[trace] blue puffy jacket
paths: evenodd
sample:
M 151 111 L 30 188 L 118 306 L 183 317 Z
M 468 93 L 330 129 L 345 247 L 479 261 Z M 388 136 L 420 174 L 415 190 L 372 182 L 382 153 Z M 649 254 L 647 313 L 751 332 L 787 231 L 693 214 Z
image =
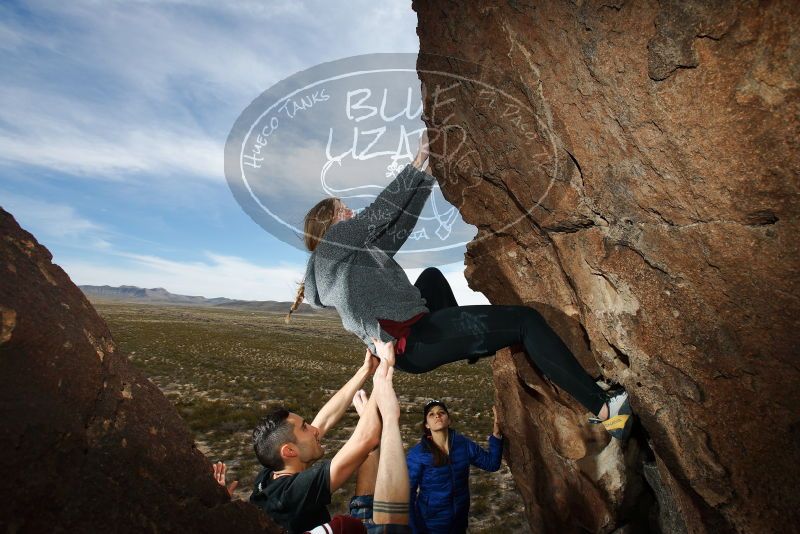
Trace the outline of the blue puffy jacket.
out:
M 450 429 L 449 441 L 450 463 L 439 467 L 433 466 L 433 457 L 427 443 L 423 440 L 409 451 L 407 457 L 411 493 L 409 502 L 411 515 L 409 523 L 415 534 L 429 533 L 433 534 L 446 533 L 450 534 L 466 532 L 470 502 L 469 485 L 469 476 L 470 464 L 487 471 L 497 471 L 500 466 L 502 451 L 502 440 L 490 435 L 488 452 L 468 438 Z

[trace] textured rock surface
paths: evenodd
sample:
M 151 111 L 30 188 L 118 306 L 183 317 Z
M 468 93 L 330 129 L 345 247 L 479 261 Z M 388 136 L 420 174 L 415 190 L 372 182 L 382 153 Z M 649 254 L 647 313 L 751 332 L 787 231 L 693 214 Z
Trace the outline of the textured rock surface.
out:
M 592 478 L 597 458 L 610 456 L 603 437 L 580 425 L 585 413 L 569 399 L 553 390 L 521 359 L 503 355 L 494 377 L 506 420 L 511 422 L 509 459 L 536 532 L 609 531 L 637 521 L 626 494 L 676 507 L 677 518 L 664 509 L 656 524 L 684 524 L 688 532 L 778 532 L 796 529 L 800 499 L 797 490 L 800 426 L 797 348 L 800 344 L 798 221 L 800 36 L 800 3 L 788 0 L 766 3 L 725 1 L 553 2 L 414 2 L 421 46 L 418 69 L 426 90 L 426 121 L 442 134 L 432 147 L 439 155 L 432 168 L 447 196 L 480 231 L 467 253 L 467 278 L 494 303 L 526 303 L 539 308 L 588 364 L 627 388 L 642 422 L 641 435 L 631 443 L 642 451 L 617 455 L 617 475 Z M 640 492 L 641 469 L 623 468 L 628 454 L 658 466 L 657 489 Z M 460 75 L 472 81 L 454 81 L 440 72 Z
M 0 208 L 0 375 L 4 379 L 0 394 L 0 470 L 0 522 L 7 532 L 279 532 L 259 509 L 241 501 L 231 502 L 225 490 L 212 479 L 210 462 L 195 448 L 191 433 L 167 399 L 118 352 L 105 323 L 62 269 L 52 263 L 52 255 Z

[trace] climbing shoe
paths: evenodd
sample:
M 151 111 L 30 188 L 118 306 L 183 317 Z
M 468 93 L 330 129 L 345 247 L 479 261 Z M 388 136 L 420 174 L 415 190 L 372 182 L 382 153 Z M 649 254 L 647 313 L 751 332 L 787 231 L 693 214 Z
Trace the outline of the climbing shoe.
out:
M 629 436 L 633 423 L 633 418 L 632 411 L 630 406 L 627 392 L 623 391 L 619 391 L 609 395 L 607 402 L 609 413 L 609 417 L 605 420 L 601 420 L 595 417 L 590 418 L 589 422 L 593 424 L 602 424 L 614 438 L 625 441 Z

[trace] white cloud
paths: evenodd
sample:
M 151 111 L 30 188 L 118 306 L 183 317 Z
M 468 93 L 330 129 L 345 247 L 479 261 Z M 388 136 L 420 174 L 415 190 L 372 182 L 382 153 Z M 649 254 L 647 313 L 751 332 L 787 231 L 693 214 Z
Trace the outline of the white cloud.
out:
M 77 259 L 62 259 L 59 263 L 76 284 L 95 285 L 131 285 L 147 288 L 162 287 L 173 293 L 188 295 L 201 295 L 209 298 L 222 297 L 250 300 L 269 300 L 288 301 L 293 300 L 298 282 L 303 276 L 305 266 L 291 265 L 272 267 L 259 266 L 239 257 L 223 255 L 207 252 L 205 261 L 180 262 L 155 256 L 120 253 L 124 260 L 122 264 L 105 264 Z
M 43 242 L 76 243 L 88 248 L 103 250 L 109 249 L 111 245 L 106 239 L 109 233 L 106 228 L 93 222 L 77 213 L 71 206 L 38 200 L 0 190 L 0 206 L 13 215 L 22 228 L 30 232 Z
M 238 0 L 234 2 L 221 3 L 215 0 L 117 0 L 121 4 L 128 4 L 137 3 L 146 5 L 163 6 L 172 4 L 184 7 L 201 7 L 211 9 L 238 12 L 255 18 L 264 17 L 271 17 L 277 14 L 286 13 L 300 13 L 305 11 L 303 4 L 295 0 L 271 0 L 267 2 L 260 0 Z M 97 4 L 101 5 L 106 2 L 99 2 L 95 0 Z
M 18 46 L 24 42 L 24 35 L 16 29 L 7 24 L 0 22 L 0 49 L 13 50 Z
M 205 177 L 223 181 L 223 140 L 217 140 L 198 129 L 184 129 L 180 124 L 144 125 L 125 117 L 134 110 L 121 111 L 115 104 L 89 103 L 30 88 L 0 86 L 0 98 L 5 104 L 0 110 L 0 124 L 6 123 L 14 128 L 0 128 L 0 160 L 54 169 L 62 172 L 108 180 L 122 180 L 125 173 L 148 173 L 158 175 Z
M 126 260 L 123 265 L 104 265 L 98 262 L 89 262 L 77 259 L 64 259 L 59 262 L 76 284 L 97 285 L 131 285 L 148 288 L 162 287 L 173 293 L 189 295 L 201 295 L 209 298 L 224 297 L 248 300 L 265 300 L 292 301 L 299 283 L 305 271 L 305 265 L 284 265 L 264 267 L 239 257 L 206 252 L 204 261 L 181 262 L 155 256 L 124 253 L 117 254 Z M 469 289 L 463 275 L 463 266 L 455 265 L 442 267 L 460 305 L 489 303 L 484 296 Z M 411 269 L 406 271 L 412 283 L 422 270 Z
M 416 17 L 407 1 L 388 6 L 364 0 L 343 6 L 325 2 L 215 2 L 211 0 L 141 0 L 136 3 L 85 0 L 65 3 L 31 2 L 27 9 L 37 23 L 16 27 L 0 24 L 0 47 L 11 52 L 1 64 L 17 75 L 0 83 L 3 105 L 0 114 L 0 157 L 6 161 L 47 167 L 61 172 L 117 179 L 124 173 L 190 174 L 222 179 L 222 152 L 226 134 L 239 112 L 258 94 L 277 81 L 314 64 L 360 53 L 417 51 L 419 39 L 410 29 Z
M 111 180 L 122 180 L 125 173 L 148 173 L 160 176 L 199 177 L 224 182 L 223 157 L 221 144 L 208 137 L 192 137 L 156 130 L 148 132 L 140 131 L 124 132 L 120 138 L 114 139 L 59 127 L 64 125 L 53 124 L 49 131 L 41 130 L 14 137 L 0 135 L 0 152 L 5 161 L 49 168 L 72 174 Z M 55 139 L 51 142 L 43 143 L 39 139 Z

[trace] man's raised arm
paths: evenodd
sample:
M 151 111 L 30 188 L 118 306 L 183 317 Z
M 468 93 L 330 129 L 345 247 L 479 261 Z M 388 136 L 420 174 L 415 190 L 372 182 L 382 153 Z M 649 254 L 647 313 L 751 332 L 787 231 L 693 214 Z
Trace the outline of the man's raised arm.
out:
M 318 429 L 321 437 L 326 434 L 328 430 L 337 424 L 344 414 L 350 405 L 355 394 L 362 387 L 369 377 L 373 374 L 378 363 L 378 359 L 372 356 L 369 350 L 367 350 L 363 365 L 358 369 L 354 375 L 320 410 L 311 424 Z
M 359 421 L 352 435 L 345 444 L 336 454 L 331 461 L 330 470 L 330 489 L 332 493 L 344 484 L 347 480 L 366 459 L 370 452 L 379 445 L 381 433 L 381 421 L 376 402 L 373 394 L 361 411 Z M 363 393 L 358 396 L 363 400 Z

